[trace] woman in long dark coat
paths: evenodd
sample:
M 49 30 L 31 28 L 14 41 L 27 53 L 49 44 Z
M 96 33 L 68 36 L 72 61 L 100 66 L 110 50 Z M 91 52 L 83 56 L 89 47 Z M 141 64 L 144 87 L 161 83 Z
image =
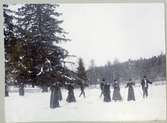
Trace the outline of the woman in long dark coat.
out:
M 118 80 L 114 80 L 113 87 L 114 88 L 112 100 L 117 101 L 121 101 L 122 99 L 120 92 L 120 87 L 118 82 L 116 81 Z
M 73 84 L 68 84 L 67 87 L 68 91 L 68 95 L 66 101 L 70 103 L 72 102 L 76 102 L 76 101 L 74 94 L 74 90 L 73 92 L 74 88 L 72 85 Z
M 50 103 L 50 108 L 54 108 L 59 107 L 59 87 L 58 83 L 54 83 L 51 87 L 50 89 L 51 89 Z
M 111 101 L 110 92 L 110 84 L 109 83 L 105 83 L 104 86 L 103 94 L 104 96 L 104 102 L 110 102 Z
M 126 86 L 127 88 L 128 86 L 128 95 L 127 100 L 130 101 L 132 100 L 135 101 L 135 96 L 133 86 L 136 84 L 132 82 L 131 79 L 130 79 Z
M 20 96 L 24 96 L 24 83 L 20 83 L 19 88 L 19 94 Z

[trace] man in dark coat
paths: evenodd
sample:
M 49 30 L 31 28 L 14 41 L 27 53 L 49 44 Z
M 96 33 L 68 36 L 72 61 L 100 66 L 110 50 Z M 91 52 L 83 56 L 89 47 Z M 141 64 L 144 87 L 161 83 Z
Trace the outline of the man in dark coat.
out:
M 67 86 L 68 91 L 68 95 L 66 101 L 70 103 L 72 102 L 76 102 L 76 101 L 74 94 L 74 90 L 73 92 L 74 88 L 72 84 L 73 83 L 68 83 Z
M 5 83 L 5 95 L 6 97 L 9 96 L 8 87 L 7 83 Z
M 86 95 L 85 97 L 84 85 L 84 84 L 83 80 L 80 84 L 81 94 L 80 92 L 79 98 L 82 94 L 83 95 L 85 99 Z
M 136 84 L 130 80 L 132 79 L 129 79 L 129 81 L 126 86 L 126 89 L 128 86 L 128 96 L 127 100 L 130 101 L 132 100 L 135 101 L 135 96 L 133 86 Z
M 149 81 L 146 76 L 144 76 L 141 83 L 142 88 L 143 92 L 143 98 L 148 97 L 148 84 L 152 84 L 153 83 Z
M 110 84 L 108 83 L 104 83 L 103 96 L 104 94 L 104 102 L 110 102 L 111 101 L 110 92 Z
M 114 88 L 113 95 L 112 99 L 115 101 L 121 101 L 122 99 L 120 92 L 120 88 L 119 84 L 117 80 L 114 80 L 113 87 Z
M 58 83 L 55 82 L 51 87 L 50 89 L 51 89 L 50 103 L 50 108 L 55 108 L 59 107 L 59 87 Z
M 20 96 L 24 96 L 24 83 L 21 82 L 19 85 L 19 94 Z

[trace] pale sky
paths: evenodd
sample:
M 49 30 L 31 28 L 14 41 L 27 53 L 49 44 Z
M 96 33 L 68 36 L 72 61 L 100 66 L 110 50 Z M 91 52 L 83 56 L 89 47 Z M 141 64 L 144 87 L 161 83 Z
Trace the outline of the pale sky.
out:
M 86 68 L 90 67 L 90 62 L 92 59 L 95 61 L 95 65 L 99 66 L 104 65 L 109 61 L 112 63 L 116 58 L 121 62 L 127 61 L 129 59 L 149 58 L 155 55 L 159 55 L 161 52 L 165 53 L 165 44 L 164 11 L 164 7 L 163 3 L 141 3 L 137 4 L 133 3 L 105 3 L 98 4 L 93 3 L 91 4 L 60 4 L 58 11 L 63 14 L 60 18 L 65 21 L 61 25 L 68 34 L 67 37 L 71 39 L 71 42 L 60 44 L 71 53 L 69 54 L 76 55 L 79 59 L 79 57 L 83 58 L 84 63 Z M 11 7 L 14 9 L 20 6 L 18 5 Z M 77 61 L 77 58 L 73 58 L 72 61 Z
M 164 8 L 163 4 L 159 3 L 135 4 L 129 3 L 123 4 L 117 3 L 104 4 L 60 4 L 59 11 L 63 13 L 61 18 L 65 21 L 62 25 L 65 30 L 70 33 L 66 36 L 71 39 L 71 42 L 66 43 L 62 45 L 70 52 L 70 53 L 83 58 L 86 68 L 90 65 L 90 60 L 94 59 L 96 66 L 105 65 L 109 60 L 112 63 L 115 58 L 119 59 L 120 62 L 127 61 L 125 60 L 132 59 L 147 58 L 151 57 L 155 55 L 159 55 L 161 52 L 165 53 L 165 42 L 164 19 Z

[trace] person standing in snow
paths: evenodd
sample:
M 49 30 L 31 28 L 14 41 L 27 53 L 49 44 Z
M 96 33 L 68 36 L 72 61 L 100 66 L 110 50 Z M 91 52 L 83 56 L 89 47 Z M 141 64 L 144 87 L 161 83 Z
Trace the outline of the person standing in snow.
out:
M 132 100 L 135 101 L 135 96 L 133 86 L 136 84 L 133 82 L 132 81 L 130 78 L 128 84 L 127 82 L 126 89 L 128 86 L 128 96 L 127 100 L 130 101 Z
M 22 81 L 19 85 L 19 94 L 20 96 L 24 96 L 24 83 Z
M 108 83 L 104 83 L 103 93 L 104 97 L 104 102 L 110 102 L 111 101 L 110 92 L 110 84 Z
M 104 93 L 104 83 L 105 79 L 103 77 L 102 83 L 101 81 L 100 86 L 101 92 L 100 96 L 101 98 Z
M 86 96 L 85 95 L 84 87 L 85 89 L 84 84 L 83 80 L 80 84 L 81 94 L 80 92 L 79 98 L 82 94 L 83 95 L 85 99 Z
M 120 86 L 117 80 L 114 80 L 113 87 L 114 88 L 112 100 L 117 101 L 121 101 L 122 99 L 120 92 Z
M 74 90 L 73 92 L 74 88 L 72 84 L 73 83 L 68 83 L 67 85 L 68 95 L 66 101 L 70 103 L 72 102 L 76 102 L 76 101 L 74 94 Z
M 147 97 L 146 98 L 148 97 L 148 84 L 152 84 L 152 82 L 148 80 L 146 76 L 144 76 L 141 82 L 142 89 L 143 93 L 143 98 Z
M 57 82 L 56 82 L 52 84 L 50 90 L 51 90 L 50 103 L 50 108 L 55 108 L 59 107 L 59 95 L 60 97 L 59 92 L 59 88 L 60 88 Z

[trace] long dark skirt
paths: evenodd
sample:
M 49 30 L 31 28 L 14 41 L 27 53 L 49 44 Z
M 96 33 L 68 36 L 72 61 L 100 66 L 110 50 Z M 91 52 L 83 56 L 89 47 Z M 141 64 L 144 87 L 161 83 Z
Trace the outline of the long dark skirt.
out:
M 68 93 L 68 95 L 66 101 L 70 103 L 72 102 L 76 102 L 75 96 L 74 95 L 74 91 L 72 90 L 71 89 Z
M 58 91 L 59 95 L 59 100 L 62 100 L 62 96 L 61 89 L 60 87 Z
M 48 92 L 48 88 L 45 84 L 43 87 L 42 85 L 42 92 Z
M 116 100 L 122 100 L 122 98 L 120 93 L 120 89 L 118 88 L 114 88 L 112 100 L 118 101 Z
M 111 101 L 110 92 L 110 85 L 104 85 L 103 92 L 104 98 L 104 102 L 110 102 Z
M 128 92 L 128 100 L 127 98 L 128 101 L 132 100 L 136 101 L 135 100 L 134 90 L 133 87 L 129 87 Z
M 104 102 L 110 102 L 111 100 L 110 93 L 109 92 L 105 94 L 104 95 Z
M 20 96 L 24 96 L 24 88 L 20 87 L 22 88 L 19 88 L 19 94 Z
M 58 89 L 57 92 L 54 88 L 53 90 L 51 90 L 50 103 L 50 108 L 54 108 L 59 107 L 59 98 Z

